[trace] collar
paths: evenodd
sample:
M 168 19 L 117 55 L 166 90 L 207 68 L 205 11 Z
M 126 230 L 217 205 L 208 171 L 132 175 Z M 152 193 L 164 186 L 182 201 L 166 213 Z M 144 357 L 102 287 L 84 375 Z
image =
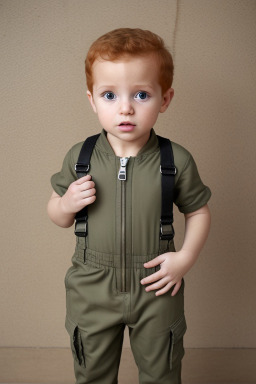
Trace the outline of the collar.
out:
M 140 158 L 142 156 L 148 155 L 157 151 L 159 151 L 159 146 L 157 137 L 153 128 L 152 127 L 150 134 L 149 140 L 147 142 L 140 150 L 136 157 L 136 158 Z M 108 154 L 109 155 L 116 156 L 107 138 L 107 132 L 103 129 L 96 143 L 96 145 L 97 149 Z

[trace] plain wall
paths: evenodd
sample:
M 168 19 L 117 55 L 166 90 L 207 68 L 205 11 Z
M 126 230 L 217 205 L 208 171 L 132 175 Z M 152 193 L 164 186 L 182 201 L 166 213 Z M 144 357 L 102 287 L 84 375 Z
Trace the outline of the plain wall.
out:
M 175 68 L 174 84 L 175 96 L 168 111 L 160 117 L 155 127 L 157 132 L 185 146 L 194 156 L 204 183 L 210 186 L 213 194 L 209 204 L 212 212 L 212 226 L 209 239 L 196 265 L 186 276 L 186 314 L 188 326 L 185 342 L 187 347 L 217 348 L 222 347 L 256 348 L 255 272 L 256 268 L 255 203 L 255 159 L 256 85 L 255 77 L 256 57 L 256 2 L 252 0 L 139 0 L 120 1 L 116 0 L 0 0 L 1 42 L 1 141 L 1 230 L 0 309 L 1 313 L 0 346 L 35 347 L 65 347 L 70 344 L 64 327 L 65 305 L 64 277 L 74 250 L 75 239 L 72 228 L 64 229 L 55 226 L 47 217 L 46 206 L 51 193 L 50 176 L 60 169 L 64 155 L 72 145 L 101 130 L 87 100 L 84 70 L 84 60 L 90 44 L 101 34 L 118 27 L 138 27 L 151 30 L 162 36 L 174 54 Z M 175 208 L 176 248 L 182 244 L 184 222 L 183 217 Z

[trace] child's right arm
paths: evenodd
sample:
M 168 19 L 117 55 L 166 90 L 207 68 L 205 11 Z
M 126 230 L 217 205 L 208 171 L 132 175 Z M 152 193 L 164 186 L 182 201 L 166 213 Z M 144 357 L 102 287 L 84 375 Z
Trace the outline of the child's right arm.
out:
M 73 225 L 76 213 L 86 206 L 93 203 L 96 199 L 95 192 L 96 194 L 95 183 L 91 179 L 91 175 L 87 175 L 77 180 L 70 184 L 65 194 L 61 198 L 54 190 L 53 192 L 47 206 L 47 211 L 50 218 L 55 224 L 61 227 L 67 228 Z

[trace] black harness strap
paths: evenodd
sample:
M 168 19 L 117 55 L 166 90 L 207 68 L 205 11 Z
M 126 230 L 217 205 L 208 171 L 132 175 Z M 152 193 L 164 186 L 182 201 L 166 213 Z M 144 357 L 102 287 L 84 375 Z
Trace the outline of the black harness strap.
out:
M 89 171 L 90 167 L 90 161 L 93 150 L 97 140 L 101 134 L 99 134 L 92 136 L 88 137 L 83 144 L 79 156 L 77 164 L 75 164 L 75 168 L 78 178 L 80 178 L 87 175 Z M 76 213 L 75 220 L 76 220 L 75 227 L 75 235 L 79 237 L 86 237 L 87 235 L 88 208 L 87 206 L 80 211 Z
M 160 149 L 160 166 L 162 189 L 161 217 L 160 222 L 160 240 L 172 240 L 174 236 L 173 219 L 173 206 L 174 184 L 174 177 L 176 173 L 176 168 L 174 164 L 173 154 L 171 142 L 170 140 L 157 135 Z M 100 135 L 99 133 L 86 139 L 81 149 L 77 163 L 75 168 L 78 178 L 86 176 L 90 168 L 90 161 L 93 150 L 97 140 Z M 75 227 L 75 234 L 79 237 L 87 237 L 88 208 L 86 207 L 76 214 L 75 218 L 76 222 Z
M 162 181 L 162 201 L 161 206 L 160 233 L 160 240 L 172 240 L 175 234 L 173 226 L 173 210 L 174 188 L 174 177 L 177 171 L 174 162 L 172 147 L 170 140 L 157 135 L 159 143 L 161 160 L 160 161 L 160 171 L 162 175 L 161 179 Z

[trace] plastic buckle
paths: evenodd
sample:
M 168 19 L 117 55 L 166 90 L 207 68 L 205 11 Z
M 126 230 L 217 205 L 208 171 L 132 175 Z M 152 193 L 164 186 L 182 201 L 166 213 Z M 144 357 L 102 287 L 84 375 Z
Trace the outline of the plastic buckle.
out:
M 75 166 L 75 171 L 77 172 L 84 173 L 88 173 L 89 169 L 90 169 L 90 165 L 88 163 L 88 165 L 81 163 L 76 163 Z
M 74 232 L 76 236 L 81 237 L 86 237 L 87 235 L 87 221 L 83 220 L 84 221 L 80 221 L 76 220 L 75 224 L 75 228 Z
M 163 166 L 160 165 L 160 170 L 161 174 L 166 175 L 176 175 L 177 171 L 176 167 L 168 166 L 169 167 Z
M 160 224 L 160 239 L 163 240 L 172 240 L 174 237 L 175 233 L 173 225 L 169 222 L 170 223 L 163 224 L 161 221 Z

